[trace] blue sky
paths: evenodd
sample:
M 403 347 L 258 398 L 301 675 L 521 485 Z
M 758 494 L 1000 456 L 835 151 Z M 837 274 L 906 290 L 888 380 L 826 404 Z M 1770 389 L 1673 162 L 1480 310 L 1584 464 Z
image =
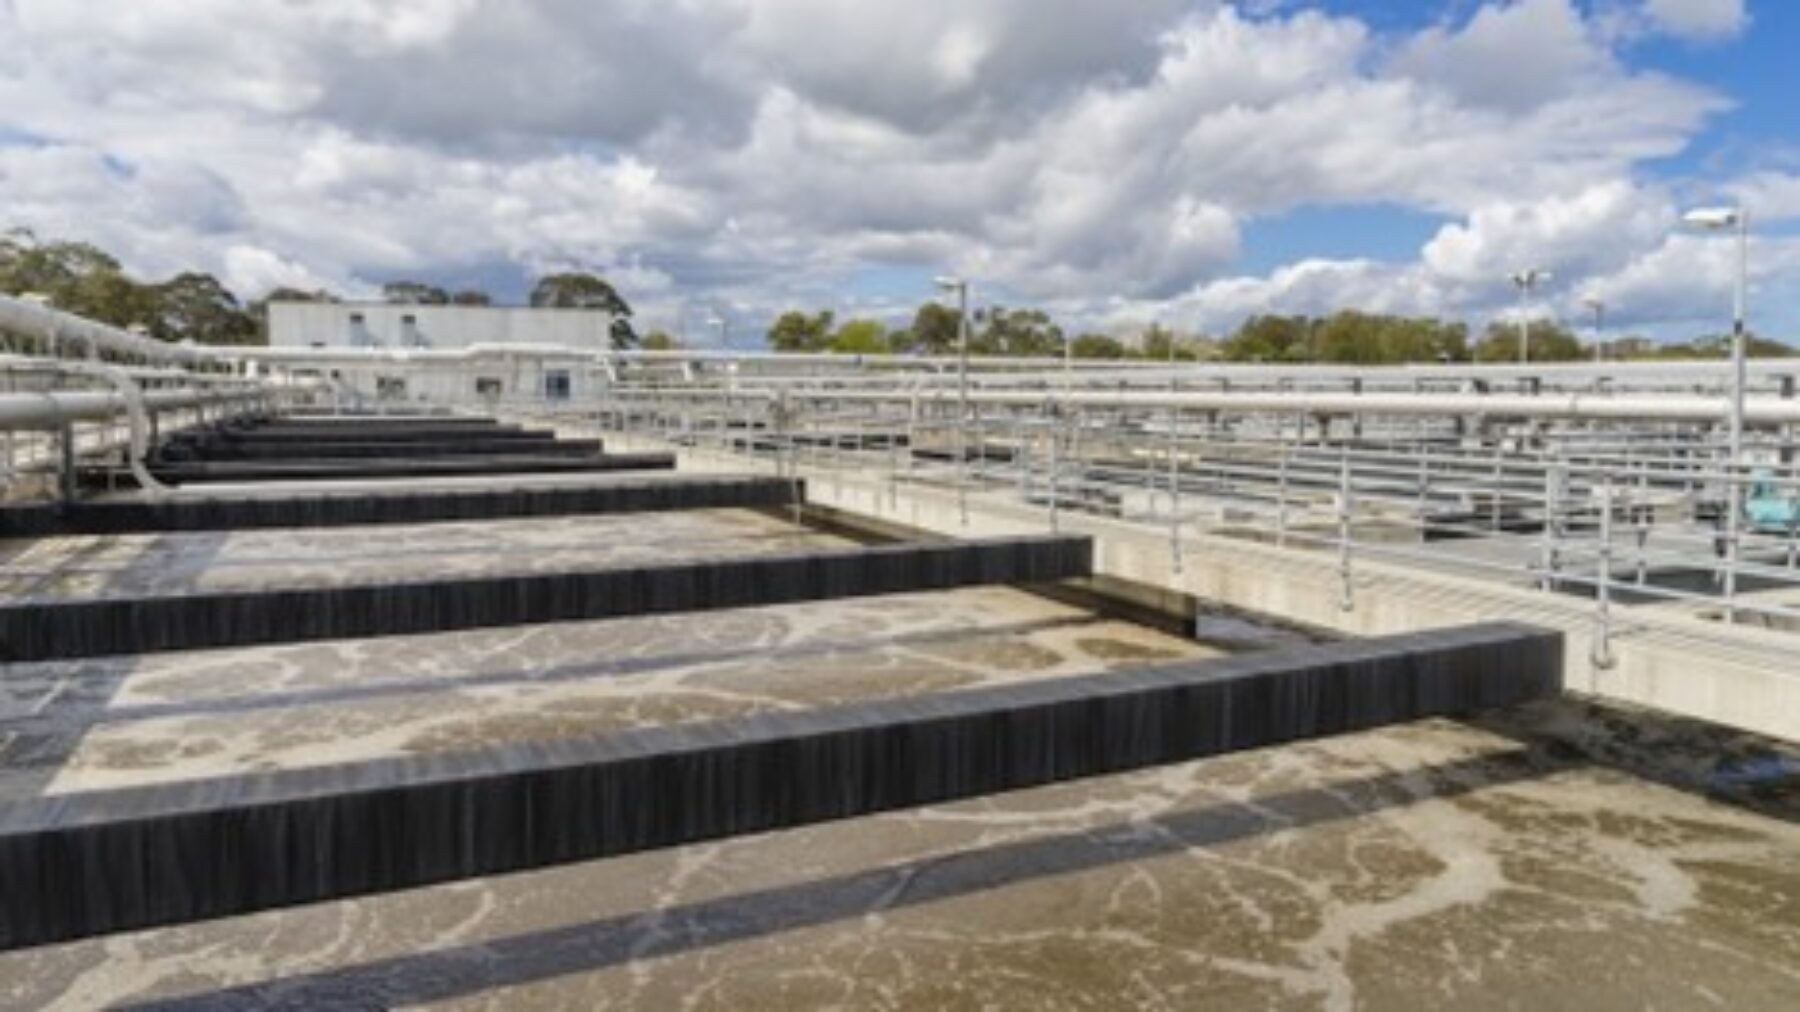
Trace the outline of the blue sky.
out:
M 1782 0 L 1242 0 L 869 0 L 704 0 L 665 6 L 625 0 L 426 0 L 295 5 L 275 0 L 139 0 L 100 19 L 69 0 L 6 0 L 1 14 L 0 147 L 6 225 L 99 242 L 146 275 L 209 269 L 248 298 L 278 284 L 371 294 L 384 281 L 412 277 L 518 299 L 538 272 L 576 268 L 605 272 L 638 306 L 645 325 L 687 329 L 718 313 L 751 336 L 787 307 L 903 320 L 944 272 L 969 276 L 981 301 L 1044 307 L 1070 326 L 1130 333 L 1151 321 L 1217 334 L 1254 313 L 1370 309 L 1487 321 L 1515 311 L 1505 275 L 1527 265 L 1557 272 L 1532 312 L 1576 316 L 1585 297 L 1605 298 L 1620 326 L 1666 338 L 1717 328 L 1732 278 L 1728 245 L 1680 232 L 1676 215 L 1689 203 L 1745 199 L 1755 216 L 1754 324 L 1800 339 L 1800 119 L 1789 83 L 1800 5 Z

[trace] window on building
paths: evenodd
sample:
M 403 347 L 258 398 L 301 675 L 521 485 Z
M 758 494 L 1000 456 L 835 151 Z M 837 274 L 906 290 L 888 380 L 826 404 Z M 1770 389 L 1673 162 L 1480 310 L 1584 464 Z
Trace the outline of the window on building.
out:
M 474 382 L 475 392 L 477 396 L 485 398 L 497 398 L 502 395 L 504 387 L 503 382 L 500 378 L 492 377 L 477 377 Z
M 377 381 L 377 396 L 382 399 L 403 399 L 407 392 L 407 384 L 404 377 L 394 376 L 378 376 Z
M 544 392 L 546 400 L 568 400 L 571 395 L 571 384 L 570 375 L 567 370 L 550 370 L 545 373 L 544 380 Z

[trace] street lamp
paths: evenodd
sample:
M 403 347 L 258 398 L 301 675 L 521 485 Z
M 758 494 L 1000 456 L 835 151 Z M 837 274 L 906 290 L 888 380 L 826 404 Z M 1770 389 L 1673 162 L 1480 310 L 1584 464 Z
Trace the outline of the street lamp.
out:
M 1596 363 L 1603 361 L 1603 353 L 1602 334 L 1606 305 L 1604 301 L 1595 297 L 1590 297 L 1583 300 L 1583 304 L 1593 315 L 1593 338 L 1595 346 L 1594 354 Z
M 1741 507 L 1736 479 L 1743 447 L 1746 379 L 1748 239 L 1749 215 L 1742 207 L 1712 207 L 1692 210 L 1683 215 L 1683 222 L 1693 228 L 1708 231 L 1736 230 L 1738 242 L 1738 259 L 1733 311 L 1732 351 L 1732 384 L 1727 475 L 1725 483 L 1727 502 L 1727 561 L 1724 590 L 1727 622 L 1734 616 L 1731 605 L 1736 589 L 1737 566 L 1740 558 L 1739 532 Z
M 719 344 L 722 351 L 729 351 L 729 321 L 720 314 L 714 314 L 707 321 L 708 325 L 717 328 L 719 333 Z
M 941 276 L 935 279 L 936 286 L 941 290 L 956 293 L 958 306 L 959 378 L 959 408 L 966 422 L 968 415 L 968 382 L 969 326 L 969 282 L 965 279 L 948 276 Z
M 1748 241 L 1749 215 L 1742 207 L 1713 207 L 1692 210 L 1683 215 L 1683 222 L 1693 228 L 1705 231 L 1735 231 L 1738 239 L 1738 260 L 1734 296 L 1731 350 L 1732 362 L 1732 384 L 1729 447 L 1730 465 L 1736 467 L 1740 462 L 1743 440 L 1746 378 Z
M 963 523 L 967 524 L 967 483 L 966 478 L 968 450 L 967 433 L 970 420 L 968 395 L 969 313 L 969 283 L 965 278 L 941 276 L 935 279 L 935 284 L 941 290 L 955 293 L 957 298 L 959 323 L 958 328 L 959 354 L 959 408 L 960 416 L 957 433 L 958 470 L 957 475 L 959 514 Z
M 1520 364 L 1528 364 L 1529 328 L 1528 308 L 1531 295 L 1538 285 L 1553 278 L 1553 274 L 1549 271 L 1537 268 L 1527 268 L 1511 274 L 1511 280 L 1520 292 Z

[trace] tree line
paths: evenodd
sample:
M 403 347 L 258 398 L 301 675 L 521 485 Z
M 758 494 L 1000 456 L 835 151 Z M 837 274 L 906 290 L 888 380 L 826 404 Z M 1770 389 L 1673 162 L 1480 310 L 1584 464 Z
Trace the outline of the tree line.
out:
M 1345 310 L 1322 316 L 1263 314 L 1249 317 L 1233 332 L 1222 337 L 1179 336 L 1156 324 L 1129 338 L 1093 332 L 1070 335 L 1041 310 L 993 307 L 971 311 L 969 350 L 972 355 L 1165 360 L 1284 364 L 1317 363 L 1360 365 L 1448 362 L 1510 363 L 1519 361 L 1520 325 L 1515 321 L 1493 320 L 1476 336 L 1465 322 Z M 767 344 L 776 351 L 854 354 L 881 353 L 951 355 L 960 347 L 958 311 L 934 301 L 920 305 L 909 324 L 891 328 L 867 317 L 838 321 L 832 312 L 792 310 L 781 315 L 767 332 Z M 1729 336 L 1708 336 L 1677 344 L 1659 344 L 1637 336 L 1603 341 L 1599 352 L 1608 360 L 1718 358 L 1729 354 Z M 1530 362 L 1566 362 L 1592 358 L 1596 350 L 1563 325 L 1551 320 L 1531 320 L 1526 326 Z M 1795 355 L 1795 349 L 1778 341 L 1752 336 L 1748 351 L 1759 358 Z
M 211 274 L 185 271 L 161 281 L 143 281 L 128 274 L 116 258 L 90 243 L 39 239 L 27 229 L 0 234 L 0 294 L 38 294 L 56 308 L 166 341 L 192 340 L 202 344 L 223 345 L 267 344 L 269 303 L 280 301 L 338 302 L 343 300 L 331 291 L 280 287 L 253 301 L 242 300 Z M 587 272 L 559 272 L 537 278 L 529 294 L 529 305 L 542 308 L 592 309 L 614 314 L 612 344 L 621 348 L 638 346 L 631 306 L 608 281 Z M 452 291 L 424 282 L 397 279 L 381 286 L 382 300 L 391 304 L 487 306 L 494 300 L 485 292 L 471 287 Z
M 1226 336 L 1180 336 L 1157 324 L 1128 337 L 1089 331 L 1070 334 L 1043 310 L 992 306 L 970 313 L 970 353 L 983 356 L 1056 357 L 1066 354 L 1089 360 L 1127 359 L 1376 365 L 1421 362 L 1517 362 L 1518 324 L 1495 320 L 1476 336 L 1464 322 L 1344 310 L 1324 316 L 1263 314 L 1251 317 Z M 89 243 L 39 239 L 27 230 L 0 233 L 0 294 L 41 294 L 55 307 L 168 341 L 191 339 L 204 344 L 266 344 L 268 303 L 278 301 L 343 301 L 334 292 L 278 288 L 255 300 L 243 301 L 211 274 L 185 271 L 159 282 L 129 276 L 115 257 Z M 778 352 L 954 355 L 960 343 L 958 311 L 933 300 L 921 305 L 906 324 L 894 327 L 866 317 L 839 321 L 832 312 L 787 311 L 768 328 L 767 343 Z M 588 272 L 558 272 L 536 278 L 527 301 L 535 307 L 603 310 L 615 316 L 611 343 L 618 348 L 673 349 L 681 344 L 660 329 L 639 338 L 629 302 L 604 278 Z M 1600 350 L 1608 360 L 1724 358 L 1729 352 L 1728 335 L 1706 335 L 1683 343 L 1660 343 L 1628 336 L 1605 341 Z M 475 288 L 450 289 L 414 280 L 393 280 L 381 287 L 382 300 L 395 304 L 491 306 L 490 294 Z M 1528 323 L 1531 361 L 1572 361 L 1592 357 L 1594 349 L 1558 322 L 1539 320 Z M 1758 358 L 1796 355 L 1786 344 L 1753 335 L 1749 352 Z

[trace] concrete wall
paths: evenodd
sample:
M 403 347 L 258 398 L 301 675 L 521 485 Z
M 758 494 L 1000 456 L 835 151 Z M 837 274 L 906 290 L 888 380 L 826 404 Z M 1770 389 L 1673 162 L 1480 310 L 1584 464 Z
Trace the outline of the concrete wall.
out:
M 1183 530 L 1179 552 L 1173 551 L 1167 529 L 1064 512 L 1059 530 L 1095 538 L 1095 573 L 1179 592 L 1306 625 L 1361 636 L 1389 635 L 1504 618 L 1559 629 L 1569 634 L 1563 684 L 1574 691 L 1711 721 L 1800 742 L 1800 641 L 1790 634 L 1736 627 L 1658 610 L 1615 607 L 1611 666 L 1593 662 L 1594 606 L 1589 601 L 1363 557 L 1353 560 L 1352 608 L 1343 610 L 1336 553 L 1289 548 Z M 966 524 L 954 490 L 917 483 L 890 483 L 884 473 L 800 467 L 810 502 L 914 529 L 965 537 L 1048 532 L 1048 512 L 999 497 L 969 496 Z M 741 473 L 769 463 L 713 451 L 678 448 L 682 470 Z M 670 448 L 659 441 L 608 433 L 609 448 Z

